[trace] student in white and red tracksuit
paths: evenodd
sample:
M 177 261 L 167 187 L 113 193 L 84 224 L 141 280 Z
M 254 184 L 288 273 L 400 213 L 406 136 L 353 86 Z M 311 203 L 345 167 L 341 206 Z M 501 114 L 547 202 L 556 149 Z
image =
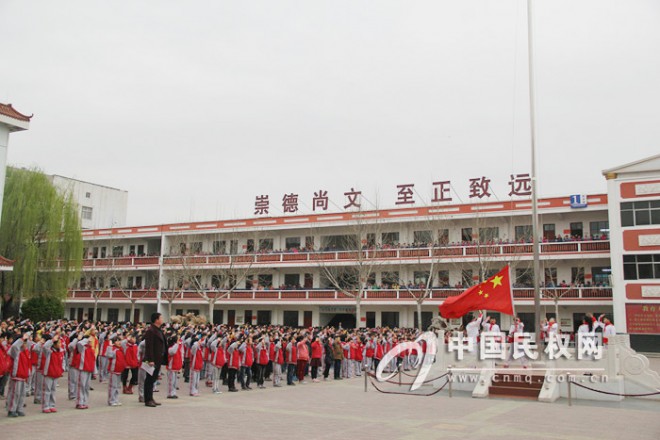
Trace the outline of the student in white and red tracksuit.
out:
M 98 377 L 99 383 L 103 383 L 107 379 L 109 378 L 109 371 L 108 366 L 109 360 L 106 355 L 107 351 L 111 344 L 109 340 L 109 333 L 107 329 L 98 336 L 100 349 L 98 357 Z
M 87 334 L 77 343 L 76 348 L 77 352 L 80 353 L 80 362 L 78 365 L 79 372 L 77 401 L 76 404 L 76 409 L 88 409 L 89 395 L 89 391 L 91 378 L 95 370 L 96 356 L 94 349 L 90 342 Z
M 166 370 L 167 370 L 168 390 L 167 398 L 173 399 L 177 399 L 178 375 L 183 366 L 183 360 L 184 352 L 183 345 L 179 339 L 175 334 L 168 342 L 168 358 Z
M 239 347 L 239 351 L 241 354 L 241 367 L 239 373 L 239 377 L 242 389 L 245 390 L 249 390 L 253 389 L 250 387 L 252 372 L 252 366 L 254 362 L 254 355 L 251 337 L 248 337 L 246 341 Z
M 292 386 L 296 385 L 292 382 L 296 372 L 297 362 L 297 345 L 293 335 L 285 341 L 287 341 L 284 349 L 286 354 L 287 372 L 287 385 Z
M 44 337 L 39 337 L 37 342 L 32 347 L 31 351 L 33 362 L 33 381 L 32 385 L 33 389 L 32 393 L 34 397 L 33 404 L 42 404 L 43 384 L 43 374 L 42 349 L 45 342 Z M 36 354 L 37 359 L 35 365 L 34 358 Z
M 56 405 L 56 397 L 57 380 L 63 376 L 63 370 L 65 350 L 61 348 L 62 341 L 60 335 L 55 335 L 52 339 L 47 341 L 42 348 L 42 354 L 44 370 L 44 379 L 42 405 L 42 412 L 47 413 L 52 413 L 57 412 Z
M 121 345 L 122 339 L 118 334 L 112 334 L 106 337 L 109 343 L 108 347 L 105 354 L 109 364 L 107 366 L 109 374 L 108 393 L 108 406 L 121 406 L 121 402 L 119 400 L 121 381 L 121 376 L 126 368 L 126 364 L 125 355 Z
M 138 357 L 138 347 L 135 341 L 135 335 L 129 334 L 121 342 L 122 350 L 123 350 L 126 363 L 126 367 L 121 377 L 123 388 L 123 394 L 134 394 L 133 387 L 138 385 L 138 370 L 140 366 L 140 361 Z M 130 371 L 131 376 L 130 383 L 128 380 L 128 375 Z
M 68 400 L 75 400 L 78 392 L 79 369 L 78 369 L 80 362 L 80 354 L 77 350 L 78 336 L 76 333 L 72 333 L 68 346 L 66 347 L 69 359 L 68 380 Z
M 23 408 L 26 391 L 26 381 L 28 380 L 32 366 L 30 351 L 33 343 L 30 339 L 30 333 L 25 333 L 20 337 L 17 335 L 15 340 L 8 352 L 11 362 L 11 366 L 7 401 L 8 417 L 24 416 Z
M 222 369 L 226 363 L 226 359 L 224 350 L 222 346 L 221 338 L 215 337 L 211 344 L 210 351 L 211 349 L 211 356 L 210 363 L 213 367 L 212 378 L 212 392 L 215 394 L 221 394 L 221 373 Z
M 268 336 L 266 335 L 259 341 L 256 347 L 257 372 L 256 376 L 256 380 L 258 388 L 265 388 L 264 383 L 265 370 L 269 362 L 269 349 Z
M 194 397 L 199 396 L 199 383 L 204 364 L 204 340 L 201 339 L 194 342 L 191 347 L 190 358 L 190 395 Z
M 235 386 L 235 382 L 238 370 L 240 369 L 241 355 L 239 351 L 238 352 L 239 342 L 237 341 L 230 341 L 229 345 L 227 349 L 228 363 L 228 378 L 227 382 L 228 386 L 228 391 L 233 392 L 237 392 L 238 390 Z
M 276 339 L 270 344 L 273 348 L 273 355 L 272 359 L 273 371 L 273 387 L 281 387 L 282 369 L 284 362 L 284 356 L 281 342 Z
M 138 370 L 138 394 L 140 403 L 144 403 L 144 389 L 146 377 L 146 372 L 143 368 L 139 367 Z M 145 340 L 143 338 L 138 345 L 138 351 L 137 349 L 138 357 L 138 363 L 140 367 L 144 359 L 144 356 L 146 344 Z

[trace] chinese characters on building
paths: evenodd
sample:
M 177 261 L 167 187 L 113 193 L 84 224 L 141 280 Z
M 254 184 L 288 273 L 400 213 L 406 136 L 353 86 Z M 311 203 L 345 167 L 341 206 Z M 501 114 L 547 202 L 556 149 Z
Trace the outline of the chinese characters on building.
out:
M 529 174 L 512 174 L 508 183 L 510 188 L 508 196 L 531 196 L 532 191 L 531 178 Z M 492 197 L 491 180 L 485 176 L 469 179 L 469 198 L 482 200 Z M 417 202 L 415 186 L 414 183 L 396 185 L 396 195 L 395 206 L 413 206 Z M 454 201 L 451 194 L 452 188 L 451 181 L 432 182 L 432 194 L 431 203 L 446 202 Z M 327 190 L 320 189 L 315 191 L 311 203 L 311 211 L 328 211 L 330 197 Z M 362 205 L 361 197 L 362 192 L 350 187 L 350 191 L 343 192 L 344 199 L 340 206 L 344 209 L 356 208 L 360 209 Z M 281 209 L 284 214 L 297 213 L 299 209 L 299 195 L 294 193 L 284 194 L 281 200 Z M 271 206 L 269 195 L 262 194 L 255 196 L 254 215 L 269 215 Z

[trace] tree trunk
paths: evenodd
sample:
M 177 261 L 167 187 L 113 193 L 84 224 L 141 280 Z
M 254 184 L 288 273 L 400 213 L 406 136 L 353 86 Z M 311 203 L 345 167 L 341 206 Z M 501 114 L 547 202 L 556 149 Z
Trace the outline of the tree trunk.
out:
M 555 304 L 555 319 L 559 329 L 560 327 L 559 308 L 558 305 L 558 298 L 555 298 L 554 302 Z
M 416 306 L 417 309 L 416 314 L 417 312 L 418 327 L 420 331 L 424 331 L 423 327 L 422 318 L 422 311 L 421 302 L 419 301 L 417 301 Z
M 172 301 L 168 301 L 168 320 L 171 321 L 172 315 Z
M 215 302 L 213 301 L 209 301 L 209 313 L 206 321 L 212 325 L 213 323 L 213 313 Z
M 356 299 L 356 321 L 355 328 L 359 328 L 361 323 L 360 318 L 361 320 L 361 293 Z
M 131 322 L 133 323 L 135 315 L 135 301 L 131 301 L 130 321 Z

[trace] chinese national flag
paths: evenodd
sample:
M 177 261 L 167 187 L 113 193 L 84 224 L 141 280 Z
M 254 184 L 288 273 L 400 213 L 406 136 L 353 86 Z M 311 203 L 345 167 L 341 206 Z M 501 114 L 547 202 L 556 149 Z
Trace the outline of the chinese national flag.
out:
M 513 301 L 509 270 L 509 266 L 507 265 L 495 275 L 482 283 L 468 289 L 460 295 L 448 298 L 439 308 L 441 316 L 446 319 L 459 318 L 471 311 L 483 309 L 495 311 L 510 315 L 514 315 L 513 306 Z

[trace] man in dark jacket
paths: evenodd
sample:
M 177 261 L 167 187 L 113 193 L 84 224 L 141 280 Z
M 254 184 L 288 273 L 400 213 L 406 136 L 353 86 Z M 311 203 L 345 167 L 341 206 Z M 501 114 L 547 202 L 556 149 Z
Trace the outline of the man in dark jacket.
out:
M 156 312 L 151 315 L 151 325 L 146 331 L 144 336 L 145 346 L 144 361 L 150 366 L 154 368 L 152 374 L 147 373 L 144 385 L 144 396 L 145 406 L 150 407 L 155 407 L 161 404 L 154 401 L 153 396 L 153 391 L 154 385 L 159 375 L 160 366 L 166 362 L 166 347 L 165 338 L 160 327 L 163 325 L 163 319 L 160 313 Z

